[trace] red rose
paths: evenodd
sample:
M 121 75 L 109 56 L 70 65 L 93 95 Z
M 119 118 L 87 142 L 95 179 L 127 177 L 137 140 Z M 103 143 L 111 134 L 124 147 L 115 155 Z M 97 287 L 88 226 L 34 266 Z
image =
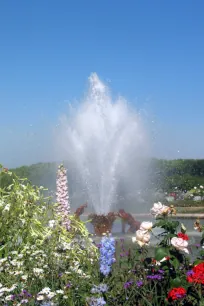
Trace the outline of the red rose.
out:
M 180 233 L 177 234 L 178 238 L 182 238 L 184 240 L 189 240 L 189 239 L 188 235 L 184 234 L 180 232 Z
M 191 283 L 195 283 L 204 284 L 204 262 L 201 263 L 193 267 L 192 272 L 187 278 L 187 281 Z
M 171 289 L 169 293 L 168 294 L 168 299 L 171 300 L 175 300 L 180 299 L 184 297 L 185 297 L 186 293 L 186 290 L 182 287 L 179 287 Z

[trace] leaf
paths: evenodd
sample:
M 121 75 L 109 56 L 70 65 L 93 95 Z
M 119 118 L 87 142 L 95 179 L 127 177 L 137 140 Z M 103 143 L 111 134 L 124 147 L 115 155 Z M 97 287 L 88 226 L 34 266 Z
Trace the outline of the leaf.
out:
M 178 269 L 180 265 L 180 263 L 176 257 L 172 258 L 174 259 L 170 259 L 170 263 L 174 266 L 175 269 Z
M 197 259 L 194 263 L 195 266 L 203 262 L 203 260 Z
M 161 227 L 165 225 L 166 223 L 166 221 L 162 220 L 158 222 L 157 222 L 153 225 L 153 229 L 155 227 Z
M 174 229 L 176 229 L 179 225 L 179 221 L 172 221 L 171 224 Z
M 171 287 L 180 287 L 182 282 L 181 283 L 181 279 L 177 277 L 175 279 L 171 279 L 170 283 L 171 285 Z
M 169 256 L 169 252 L 168 249 L 160 247 L 158 248 L 156 248 L 155 251 L 155 259 L 158 261 L 162 260 L 163 258 Z
M 182 222 L 181 224 L 181 231 L 184 235 L 186 232 L 186 228 Z

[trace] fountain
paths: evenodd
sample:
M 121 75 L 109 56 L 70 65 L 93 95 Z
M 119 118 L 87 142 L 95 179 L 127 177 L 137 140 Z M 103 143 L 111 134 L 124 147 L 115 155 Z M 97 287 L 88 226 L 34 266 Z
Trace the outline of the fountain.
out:
M 145 178 L 144 166 L 146 162 L 148 147 L 147 135 L 143 126 L 140 114 L 130 107 L 125 99 L 120 96 L 113 102 L 109 89 L 98 77 L 94 72 L 89 79 L 89 90 L 83 102 L 75 108 L 71 105 L 69 115 L 62 118 L 58 128 L 57 135 L 58 143 L 56 147 L 59 148 L 60 158 L 66 160 L 75 170 L 75 176 L 81 179 L 83 188 L 86 193 L 86 199 L 94 212 L 90 215 L 96 233 L 101 234 L 105 231 L 111 231 L 112 225 L 118 214 L 112 213 L 117 207 L 120 197 L 119 183 L 124 182 L 123 186 L 129 186 L 129 189 L 136 190 L 140 189 Z

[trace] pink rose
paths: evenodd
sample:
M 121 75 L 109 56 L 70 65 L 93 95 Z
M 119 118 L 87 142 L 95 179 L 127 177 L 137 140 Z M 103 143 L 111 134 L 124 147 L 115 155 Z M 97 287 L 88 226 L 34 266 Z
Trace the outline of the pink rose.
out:
M 137 230 L 136 233 L 136 237 L 133 237 L 132 240 L 133 242 L 137 242 L 141 247 L 144 245 L 148 245 L 150 240 L 150 234 L 149 232 L 145 230 L 146 231 L 139 229 L 141 230 Z
M 152 229 L 153 225 L 153 223 L 151 222 L 144 222 L 146 221 L 142 222 L 140 226 L 140 230 L 146 231 L 150 231 Z
M 159 215 L 166 214 L 169 212 L 169 207 L 164 205 L 160 202 L 156 203 L 154 203 L 153 208 L 150 210 L 151 214 L 155 216 L 155 217 Z
M 182 239 L 183 238 L 174 237 L 171 240 L 172 247 L 173 246 L 177 249 L 181 251 L 184 251 L 185 253 L 189 253 L 188 248 L 187 250 L 188 244 L 188 242 L 187 241 Z

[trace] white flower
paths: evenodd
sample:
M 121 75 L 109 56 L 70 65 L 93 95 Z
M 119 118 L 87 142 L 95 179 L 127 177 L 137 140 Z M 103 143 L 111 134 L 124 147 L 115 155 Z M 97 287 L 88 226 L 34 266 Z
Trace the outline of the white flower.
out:
M 188 242 L 187 241 L 182 239 L 182 238 L 173 237 L 171 240 L 171 244 L 177 249 L 181 251 L 184 251 L 185 253 L 189 253 L 188 248 L 187 250 L 188 244 Z
M 132 237 L 132 241 L 135 242 L 136 242 L 142 247 L 144 245 L 148 245 L 150 240 L 150 235 L 148 231 L 144 231 L 140 229 L 141 230 L 136 231 L 136 237 Z
M 43 273 L 45 271 L 42 269 L 38 268 L 34 268 L 33 270 L 34 274 L 38 275 Z
M 13 255 L 17 255 L 19 253 L 16 251 L 12 251 L 11 254 Z
M 10 296 L 6 296 L 5 299 L 7 301 L 12 300 L 12 295 L 8 295 Z
M 201 184 L 200 187 L 202 190 L 204 188 Z
M 6 287 L 1 287 L 0 289 L 0 293 L 3 292 L 8 292 L 10 290 Z
M 49 220 L 48 224 L 50 228 L 53 228 L 55 225 L 56 221 L 54 220 Z
M 64 294 L 64 291 L 60 289 L 61 290 L 56 290 L 56 293 L 59 294 Z
M 48 299 L 52 299 L 56 294 L 54 292 L 50 292 L 47 296 Z
M 4 211 L 9 211 L 10 209 L 10 204 L 7 204 L 4 208 L 3 212 Z
M 160 202 L 156 203 L 154 203 L 153 207 L 150 211 L 152 215 L 156 216 L 168 213 L 169 209 L 169 207 L 164 205 Z
M 7 291 L 9 292 L 14 291 L 17 287 L 18 285 L 17 284 L 13 284 Z
M 28 276 L 29 275 L 22 275 L 21 278 L 23 280 L 27 280 Z
M 28 303 L 28 299 L 22 299 L 21 302 L 21 306 L 23 304 L 27 304 Z
M 167 257 L 162 258 L 160 261 L 156 261 L 155 265 L 158 266 L 160 266 L 162 262 L 166 261 L 167 259 Z
M 37 300 L 40 301 L 44 300 L 44 296 L 40 294 L 40 295 L 37 296 Z
M 40 294 L 47 294 L 52 290 L 48 287 L 44 287 L 46 288 L 43 288 L 41 292 L 38 293 Z
M 197 188 L 198 187 L 194 187 L 195 191 Z
M 140 230 L 146 231 L 144 230 L 149 231 L 152 229 L 153 225 L 153 223 L 151 222 L 144 222 L 146 221 L 142 222 L 140 226 Z

